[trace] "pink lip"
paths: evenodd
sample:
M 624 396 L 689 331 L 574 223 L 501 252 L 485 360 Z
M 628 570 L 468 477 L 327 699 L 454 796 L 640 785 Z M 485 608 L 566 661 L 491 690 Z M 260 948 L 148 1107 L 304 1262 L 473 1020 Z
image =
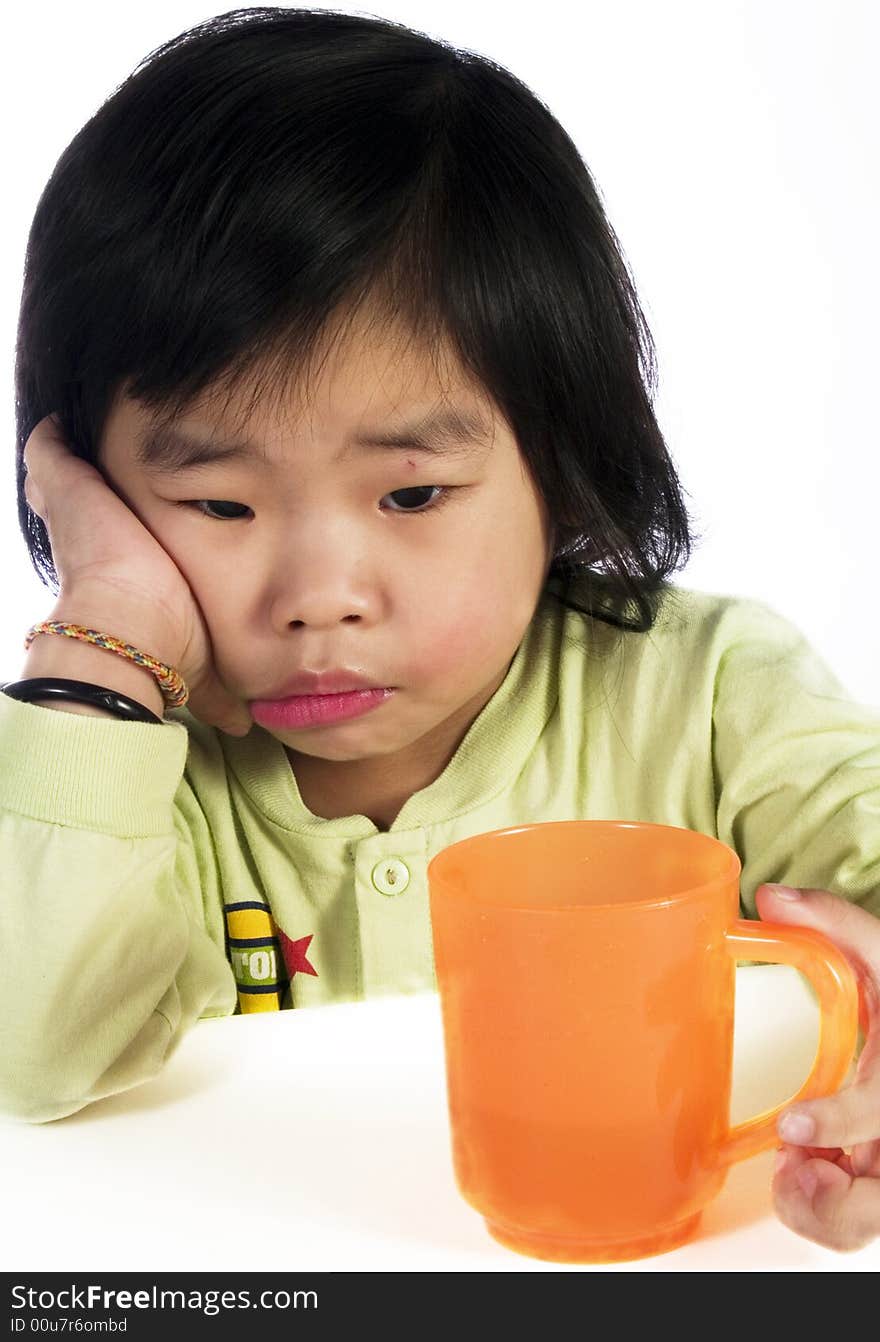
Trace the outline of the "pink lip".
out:
M 260 725 L 278 729 L 293 729 L 306 728 L 357 717 L 377 707 L 393 694 L 395 687 L 369 687 L 346 692 L 302 695 L 273 700 L 253 700 L 249 705 L 254 720 Z
M 313 696 L 344 693 L 363 690 L 380 688 L 377 682 L 356 671 L 341 668 L 322 671 L 302 671 L 281 685 L 259 697 L 255 702 L 279 701 L 302 696 Z

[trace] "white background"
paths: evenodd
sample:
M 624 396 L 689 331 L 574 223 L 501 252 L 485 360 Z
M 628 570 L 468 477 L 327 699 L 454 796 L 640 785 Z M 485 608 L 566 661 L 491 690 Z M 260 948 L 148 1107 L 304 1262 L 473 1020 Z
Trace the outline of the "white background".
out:
M 340 4 L 338 10 L 381 14 L 492 57 L 518 74 L 549 106 L 575 140 L 593 175 L 627 258 L 657 346 L 659 370 L 658 414 L 705 543 L 675 580 L 679 585 L 764 599 L 801 627 L 857 698 L 878 705 L 877 538 L 877 337 L 880 210 L 876 61 L 880 7 L 870 0 L 711 0 L 621 0 L 528 4 L 404 2 L 368 10 Z M 0 680 L 20 675 L 25 629 L 48 612 L 55 599 L 32 570 L 15 514 L 13 357 L 24 248 L 36 202 L 58 157 L 75 133 L 150 49 L 212 13 L 231 9 L 157 0 L 145 7 L 80 1 L 14 6 L 5 21 L 0 94 L 7 175 L 0 252 L 0 409 L 5 427 L 6 466 L 0 469 L 0 543 L 3 561 Z M 815 1252 L 793 1236 L 785 1242 L 803 1256 Z
M 880 6 L 870 0 L 618 0 L 608 3 L 518 5 L 476 0 L 463 4 L 405 1 L 369 9 L 340 4 L 338 10 L 380 14 L 493 57 L 526 81 L 567 128 L 590 169 L 623 248 L 658 349 L 657 413 L 704 541 L 676 584 L 762 599 L 800 626 L 854 695 L 879 706 L 876 517 L 879 486 L 876 315 L 880 306 L 877 60 Z M 84 1 L 13 7 L 6 23 L 1 91 L 8 183 L 3 214 L 0 280 L 0 411 L 6 426 L 7 464 L 0 475 L 0 541 L 5 576 L 0 641 L 0 680 L 21 674 L 24 634 L 55 602 L 32 568 L 18 525 L 14 499 L 13 357 L 25 242 L 37 200 L 57 159 L 78 129 L 152 48 L 210 15 L 233 7 L 166 2 L 143 7 Z

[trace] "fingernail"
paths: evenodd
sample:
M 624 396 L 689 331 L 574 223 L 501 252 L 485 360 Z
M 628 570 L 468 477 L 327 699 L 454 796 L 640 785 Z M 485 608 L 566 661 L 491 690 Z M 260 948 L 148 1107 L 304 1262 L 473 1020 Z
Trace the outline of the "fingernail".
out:
M 806 1167 L 802 1167 L 797 1172 L 796 1177 L 799 1184 L 807 1197 L 812 1197 L 816 1189 L 818 1182 L 816 1174 L 810 1169 Z
M 799 889 L 777 884 L 770 884 L 767 886 L 777 894 L 779 898 L 787 900 L 796 900 L 801 898 L 801 892 Z
M 805 1113 L 790 1111 L 782 1116 L 779 1123 L 779 1131 L 784 1140 L 795 1143 L 806 1143 L 812 1138 L 815 1132 L 815 1121 Z

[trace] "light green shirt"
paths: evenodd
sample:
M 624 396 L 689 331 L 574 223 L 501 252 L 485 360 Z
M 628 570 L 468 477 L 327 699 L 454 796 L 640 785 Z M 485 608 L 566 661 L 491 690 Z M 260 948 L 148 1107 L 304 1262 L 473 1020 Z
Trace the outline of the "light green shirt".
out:
M 298 1008 L 436 988 L 425 867 L 434 854 L 462 838 L 514 824 L 579 818 L 640 820 L 688 828 L 718 837 L 742 859 L 742 915 L 757 918 L 754 893 L 766 881 L 834 890 L 880 916 L 880 711 L 855 702 L 800 631 L 759 601 L 672 587 L 650 633 L 620 631 L 542 598 L 501 686 L 481 711 L 440 776 L 408 799 L 387 832 L 362 814 L 325 820 L 306 809 L 282 744 L 256 724 L 245 739 L 227 736 L 197 721 L 186 708 L 170 710 L 162 726 L 59 712 L 0 696 L 0 1112 L 33 1122 L 52 1120 L 154 1076 L 195 1020 L 238 1010 L 237 980 L 248 977 L 248 949 L 227 947 L 224 905 L 255 902 L 269 906 L 291 975 L 281 1006 Z

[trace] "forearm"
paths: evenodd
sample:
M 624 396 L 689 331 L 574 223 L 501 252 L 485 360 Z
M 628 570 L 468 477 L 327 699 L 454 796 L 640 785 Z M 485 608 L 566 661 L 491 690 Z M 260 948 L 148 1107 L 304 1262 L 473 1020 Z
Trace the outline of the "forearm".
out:
M 223 905 L 211 862 L 201 866 L 191 831 L 175 808 L 175 797 L 185 795 L 187 816 L 196 808 L 185 777 L 188 732 L 170 720 L 161 732 L 148 724 L 64 723 L 58 713 L 34 711 L 30 705 L 0 694 L 0 939 L 0 960 L 10 971 L 0 975 L 0 1114 L 33 1122 L 50 1121 L 155 1076 L 182 1034 L 203 1014 L 232 1013 L 236 1004 L 235 984 L 221 934 L 209 934 L 204 907 Z

